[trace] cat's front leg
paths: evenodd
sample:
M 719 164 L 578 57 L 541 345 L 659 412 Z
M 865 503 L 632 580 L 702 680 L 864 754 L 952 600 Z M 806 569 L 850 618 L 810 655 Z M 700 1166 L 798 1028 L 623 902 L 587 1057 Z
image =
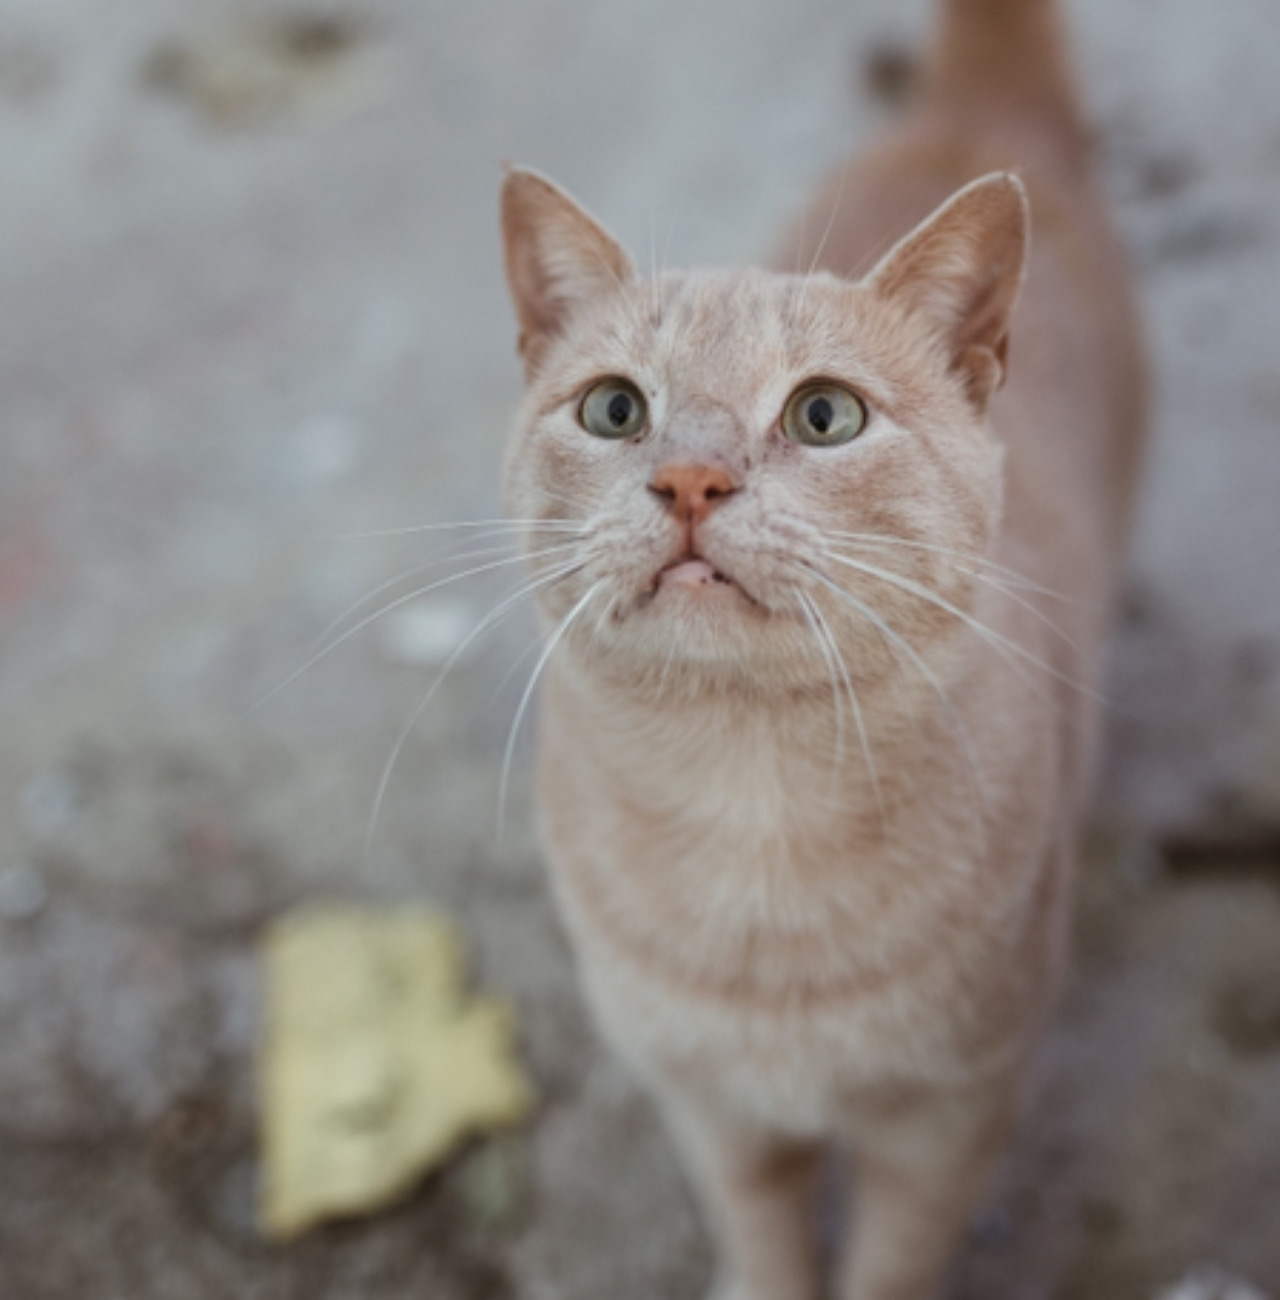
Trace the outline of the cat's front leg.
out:
M 854 1145 L 857 1162 L 854 1219 L 836 1293 L 837 1300 L 934 1300 L 949 1261 L 1011 1127 L 1016 1111 L 1016 1080 L 1006 1079 L 961 1092 L 926 1093 L 903 1099 L 900 1104 L 878 1109 L 869 1122 L 859 1123 Z
M 731 1121 L 670 1095 L 663 1098 L 667 1120 L 688 1174 L 706 1214 L 716 1250 L 718 1276 L 709 1300 L 814 1300 L 820 1289 L 813 1211 L 821 1154 L 818 1143 L 798 1140 L 748 1124 Z

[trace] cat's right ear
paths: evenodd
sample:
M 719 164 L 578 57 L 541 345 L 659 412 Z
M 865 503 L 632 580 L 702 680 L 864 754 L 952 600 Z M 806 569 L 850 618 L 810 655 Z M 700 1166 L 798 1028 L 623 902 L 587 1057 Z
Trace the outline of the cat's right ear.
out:
M 928 324 L 950 356 L 952 368 L 964 382 L 970 401 L 982 412 L 1004 380 L 1008 363 L 1010 319 L 1025 272 L 1028 248 L 1030 213 L 1026 190 L 1015 175 L 997 172 L 968 184 L 884 256 L 863 282 L 875 293 L 900 303 Z
M 506 275 L 520 330 L 518 348 L 527 377 L 534 372 L 546 348 L 579 306 L 603 293 L 616 292 L 635 277 L 635 268 L 625 251 L 580 205 L 546 178 L 528 169 L 511 168 L 505 176 L 501 199 L 501 219 Z

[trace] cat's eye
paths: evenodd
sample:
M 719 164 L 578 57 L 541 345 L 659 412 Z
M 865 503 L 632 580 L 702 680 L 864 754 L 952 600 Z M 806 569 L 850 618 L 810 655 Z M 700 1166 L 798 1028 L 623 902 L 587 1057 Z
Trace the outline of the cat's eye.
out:
M 579 411 L 580 422 L 587 431 L 601 438 L 621 439 L 633 436 L 643 428 L 647 418 L 647 405 L 643 396 L 633 384 L 622 378 L 610 378 L 597 383 L 585 395 Z
M 811 446 L 828 447 L 846 443 L 859 434 L 867 422 L 866 407 L 859 398 L 839 385 L 828 383 L 815 383 L 805 385 L 796 390 L 789 399 L 783 413 L 782 422 L 783 431 L 791 441 Z

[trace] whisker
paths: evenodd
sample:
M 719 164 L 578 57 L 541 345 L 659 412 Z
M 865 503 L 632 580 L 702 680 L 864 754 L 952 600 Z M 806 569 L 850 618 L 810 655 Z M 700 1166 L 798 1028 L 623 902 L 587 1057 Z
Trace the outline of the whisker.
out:
M 880 238 L 865 252 L 861 255 L 855 263 L 844 272 L 844 278 L 852 282 L 860 281 L 877 266 L 883 257 L 898 241 L 902 236 L 898 233 L 890 233 Z
M 955 564 L 956 569 L 1009 599 L 1029 613 L 1057 636 L 1079 656 L 1087 661 L 1090 657 L 1069 634 L 1033 603 L 1013 590 L 1001 580 L 959 564 Z
M 328 624 L 314 639 L 303 655 L 308 656 L 319 650 L 333 633 L 353 614 L 382 594 L 409 579 L 417 577 L 447 564 L 463 562 L 503 554 L 507 546 L 494 546 L 465 551 L 442 556 L 402 572 L 382 583 L 349 605 Z
M 986 855 L 985 827 L 982 814 L 989 807 L 979 761 L 971 736 L 963 720 L 938 681 L 936 676 L 911 645 L 871 608 L 812 565 L 802 561 L 797 566 L 810 574 L 869 621 L 886 641 L 902 651 L 932 689 L 950 719 L 953 731 L 965 751 L 978 800 L 979 811 L 975 815 L 979 854 L 984 859 Z
M 423 533 L 476 528 L 493 528 L 500 533 L 508 531 L 517 535 L 522 529 L 531 528 L 549 530 L 582 531 L 582 526 L 569 521 L 526 519 L 489 519 L 434 523 L 383 530 L 335 534 L 329 536 L 329 540 L 359 540 L 383 538 Z
M 658 282 L 657 257 L 656 210 L 651 204 L 649 225 L 650 297 L 649 308 L 651 316 L 651 323 L 655 325 L 660 318 L 660 288 Z
M 361 619 L 322 649 L 310 655 L 292 672 L 251 706 L 251 712 L 259 708 L 352 637 L 371 624 L 399 607 L 458 581 L 514 564 L 541 559 L 553 554 L 577 548 L 580 543 L 576 541 L 553 546 L 527 555 L 521 554 L 490 562 L 438 580 L 414 590 L 386 604 L 379 609 Z
M 607 620 L 613 612 L 617 603 L 616 595 L 606 601 L 604 607 L 596 617 L 595 624 L 597 638 L 603 634 Z
M 411 733 L 437 693 L 451 670 L 470 646 L 486 631 L 497 624 L 521 599 L 580 570 L 586 561 L 574 561 L 532 581 L 524 583 L 499 602 L 472 630 L 447 658 L 429 689 L 424 693 L 402 727 L 380 776 L 364 841 L 362 863 L 365 868 L 369 861 L 378 818 L 394 768 Z
M 928 588 L 912 580 L 829 550 L 827 556 L 839 563 L 886 582 L 933 605 L 963 622 L 997 651 L 1016 672 L 1018 667 L 1007 657 L 1010 653 L 1097 702 L 1110 706 L 1110 702 L 1090 688 L 1042 661 L 1021 646 L 998 633 Z
M 835 663 L 831 655 L 830 646 L 816 619 L 813 602 L 802 589 L 797 589 L 796 595 L 825 661 L 831 686 L 836 723 L 836 731 L 834 765 L 837 769 L 843 766 L 845 750 L 844 729 L 844 709 L 839 692 Z
M 613 282 L 619 297 L 628 310 L 635 324 L 641 328 L 644 324 L 644 311 L 641 299 L 642 295 L 638 293 L 633 295 L 630 291 L 631 285 L 625 283 L 600 249 L 593 244 L 588 246 L 593 257 L 606 271 Z
M 819 606 L 806 596 L 809 601 L 830 645 L 853 710 L 856 725 L 882 826 L 885 822 L 885 811 L 877 768 L 873 758 L 863 712 L 845 662 L 834 636 Z
M 1034 604 L 1014 590 L 1015 581 L 981 571 L 957 560 L 951 560 L 947 567 L 970 577 L 1009 599 L 1031 614 L 1080 656 L 1087 659 L 1085 651 L 1053 620 Z M 1036 590 L 1035 584 L 1020 584 L 1026 590 Z M 1005 572 L 997 567 L 996 574 Z M 959 556 L 961 552 L 947 552 Z M 859 544 L 845 542 L 846 546 Z M 981 562 L 978 558 L 974 556 L 974 562 Z M 1045 595 L 1054 595 L 1046 591 Z
M 801 273 L 802 258 L 808 235 L 807 222 L 807 209 L 801 211 L 797 223 L 798 227 L 796 241 L 792 259 L 792 274 L 799 277 Z
M 517 708 L 506 746 L 500 776 L 498 817 L 500 835 L 505 822 L 505 813 L 511 765 L 520 725 L 536 685 L 552 654 L 571 624 L 606 582 L 602 578 L 593 585 L 564 618 L 549 638 L 526 686 Z
M 962 552 L 938 545 L 914 541 L 886 534 L 845 532 L 837 530 L 825 531 L 823 537 L 889 548 L 898 547 L 934 553 L 986 568 L 1010 582 L 1024 588 L 1069 604 L 1083 605 L 1087 603 L 1048 588 L 1017 572 L 976 553 Z
M 814 276 L 821 258 L 831 234 L 842 204 L 850 169 L 846 168 L 842 172 L 836 198 L 821 237 L 812 257 L 800 291 L 799 302 L 794 311 L 793 318 L 798 316 L 803 307 L 809 285 Z
M 571 510 L 584 513 L 593 508 L 593 503 L 578 499 L 571 498 L 542 485 L 539 489 L 541 494 L 565 506 Z
M 659 275 L 659 321 L 664 320 L 667 307 L 663 282 L 668 272 L 670 245 L 679 214 L 679 209 L 676 214 L 672 216 L 668 224 L 663 246 Z

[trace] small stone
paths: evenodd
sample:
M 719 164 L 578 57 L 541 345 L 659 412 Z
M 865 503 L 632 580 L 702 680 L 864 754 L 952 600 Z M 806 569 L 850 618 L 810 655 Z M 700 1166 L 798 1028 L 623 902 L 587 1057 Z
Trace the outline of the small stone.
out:
M 41 912 L 48 902 L 48 890 L 43 878 L 38 871 L 26 864 L 19 864 L 0 871 L 0 917 L 12 921 L 29 920 Z
M 380 629 L 381 647 L 385 656 L 392 662 L 411 667 L 437 667 L 443 665 L 462 643 L 475 626 L 475 619 L 470 606 L 463 602 L 448 598 L 412 602 L 392 612 L 383 622 Z
M 301 15 L 275 22 L 243 25 L 187 41 L 168 41 L 158 46 L 144 62 L 139 75 L 146 88 L 189 103 L 211 124 L 224 128 L 247 128 L 281 118 L 329 122 L 347 117 L 377 101 L 387 80 L 386 49 L 367 39 L 364 30 L 337 16 Z

